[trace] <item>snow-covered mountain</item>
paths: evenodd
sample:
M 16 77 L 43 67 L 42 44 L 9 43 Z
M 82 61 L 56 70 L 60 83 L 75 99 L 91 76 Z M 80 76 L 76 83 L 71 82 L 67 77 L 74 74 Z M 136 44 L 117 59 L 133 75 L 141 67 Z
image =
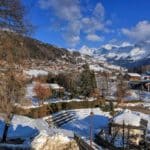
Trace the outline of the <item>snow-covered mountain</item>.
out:
M 90 48 L 85 45 L 83 45 L 80 50 L 80 53 L 92 56 L 97 49 L 95 48 Z
M 129 67 L 127 68 L 133 67 L 150 64 L 150 41 L 143 41 L 136 44 L 131 44 L 127 42 L 125 42 L 119 45 L 109 44 L 104 45 L 99 48 L 88 48 L 87 46 L 83 46 L 80 50 L 80 51 L 82 54 L 86 54 L 92 56 L 93 56 L 100 59 L 101 60 L 105 60 L 111 63 L 123 66 L 124 67 Z

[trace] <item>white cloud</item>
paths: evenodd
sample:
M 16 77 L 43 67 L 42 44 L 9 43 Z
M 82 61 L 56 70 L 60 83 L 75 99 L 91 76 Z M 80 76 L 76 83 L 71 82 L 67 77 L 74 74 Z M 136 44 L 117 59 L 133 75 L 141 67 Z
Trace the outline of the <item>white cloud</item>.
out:
M 86 37 L 87 40 L 95 42 L 101 41 L 103 39 L 101 37 L 95 34 L 88 34 Z
M 105 10 L 102 4 L 101 3 L 97 3 L 97 4 L 94 10 L 93 15 L 97 18 L 103 19 L 104 18 Z
M 122 33 L 132 39 L 137 40 L 135 41 L 145 40 L 149 40 L 150 38 L 150 22 L 148 21 L 140 21 L 136 26 L 130 29 L 123 28 L 122 31 Z
M 67 20 L 70 21 L 74 21 L 72 20 L 77 19 L 81 17 L 80 7 L 79 0 L 39 0 L 39 4 L 41 8 L 46 9 L 51 9 L 55 12 L 56 16 L 57 16 L 61 19 Z
M 58 21 L 60 24 L 60 26 L 63 20 L 65 22 L 65 26 L 61 27 L 64 29 L 62 31 L 64 39 L 67 41 L 68 45 L 73 46 L 75 46 L 80 40 L 80 34 L 81 26 L 80 19 L 82 15 L 80 9 L 80 5 L 79 0 L 39 0 L 39 4 L 42 9 L 46 9 L 54 13 L 55 17 L 57 17 Z
M 91 15 L 90 14 L 87 18 L 81 10 L 81 6 L 80 8 L 81 2 L 80 0 L 39 0 L 39 4 L 41 8 L 41 9 L 45 9 L 50 11 L 50 12 L 53 16 L 51 17 L 55 17 L 55 20 L 59 21 L 60 25 L 63 26 L 61 31 L 65 40 L 67 41 L 68 45 L 72 46 L 76 46 L 80 41 L 81 32 L 85 33 L 86 34 L 86 38 L 91 41 L 100 41 L 101 39 L 102 38 L 94 34 L 98 31 L 101 32 L 108 32 L 108 29 L 105 27 L 108 25 L 108 21 L 106 20 L 105 22 L 105 10 L 102 4 L 101 3 L 97 3 L 94 9 L 92 10 Z M 63 24 L 62 25 L 62 20 L 65 23 Z
M 102 22 L 101 22 L 95 18 L 93 17 L 89 18 L 83 18 L 82 20 L 82 24 L 84 28 L 84 32 L 87 33 L 93 33 L 97 31 L 104 31 L 105 27 L 105 24 Z
M 69 43 L 70 41 L 70 45 L 73 47 L 80 41 L 80 37 L 78 36 L 73 36 L 69 38 L 68 41 Z
M 75 44 L 78 44 L 80 40 L 80 34 L 81 28 L 81 24 L 77 19 L 76 21 L 70 22 L 68 24 L 67 28 L 65 28 L 65 32 L 63 32 L 64 39 L 66 40 L 69 45 L 73 47 L 77 45 Z

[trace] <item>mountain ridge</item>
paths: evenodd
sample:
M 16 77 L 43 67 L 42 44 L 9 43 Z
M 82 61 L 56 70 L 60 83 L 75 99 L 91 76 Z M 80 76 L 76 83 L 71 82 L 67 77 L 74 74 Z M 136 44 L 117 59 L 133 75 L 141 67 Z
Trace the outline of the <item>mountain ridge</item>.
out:
M 61 60 L 72 63 L 76 63 L 76 58 L 81 55 L 80 54 L 79 52 L 71 52 L 66 49 L 62 48 L 59 48 L 50 44 L 42 42 L 36 39 L 34 39 L 30 37 L 20 35 L 13 32 L 5 31 L 0 31 L 0 59 L 4 60 L 5 58 L 6 60 L 7 56 L 12 55 L 17 60 L 18 58 L 25 59 L 32 59 L 49 60 L 54 61 Z
M 118 65 L 129 68 L 136 67 L 144 65 L 149 65 L 150 63 L 150 41 L 141 41 L 141 42 L 134 44 L 132 44 L 125 42 L 120 45 L 108 44 L 104 45 L 99 48 L 89 48 L 85 46 L 80 49 L 80 52 L 83 54 L 89 55 L 99 59 L 102 60 L 108 61 L 110 63 Z

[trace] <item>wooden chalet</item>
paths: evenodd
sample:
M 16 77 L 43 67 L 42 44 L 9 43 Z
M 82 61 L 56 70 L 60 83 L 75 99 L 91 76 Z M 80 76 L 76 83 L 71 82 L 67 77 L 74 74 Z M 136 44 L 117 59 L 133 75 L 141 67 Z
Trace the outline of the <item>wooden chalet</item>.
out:
M 147 120 L 142 119 L 140 115 L 135 112 L 131 111 L 126 109 L 126 110 L 123 111 L 119 113 L 111 119 L 109 126 L 109 134 L 110 134 L 114 137 L 121 137 L 122 144 L 125 145 L 129 144 L 132 145 L 138 145 L 145 140 L 146 133 L 147 129 Z
M 116 150 L 122 148 L 126 149 L 126 148 L 130 149 L 140 147 L 144 147 L 146 142 L 145 139 L 146 139 L 147 127 L 147 120 L 145 120 L 136 112 L 129 110 L 128 111 L 127 109 L 121 112 L 120 112 L 111 119 L 110 120 L 108 127 L 108 129 L 102 130 L 97 135 L 97 139 L 98 143 L 107 148 L 114 149 Z M 102 141 L 104 142 L 99 142 Z
M 128 73 L 125 75 L 125 79 L 129 81 L 137 81 L 141 80 L 141 75 L 137 73 Z

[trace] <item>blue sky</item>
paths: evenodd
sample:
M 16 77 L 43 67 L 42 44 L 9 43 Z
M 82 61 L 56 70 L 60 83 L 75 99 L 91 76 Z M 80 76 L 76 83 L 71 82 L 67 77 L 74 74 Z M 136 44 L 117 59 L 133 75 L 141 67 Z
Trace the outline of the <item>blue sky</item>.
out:
M 124 41 L 131 42 L 137 42 L 143 40 L 150 40 L 150 10 L 149 12 L 150 4 L 150 0 L 23 0 L 24 4 L 30 9 L 28 13 L 28 18 L 36 28 L 35 33 L 31 36 L 37 39 L 60 47 L 80 49 L 84 45 L 91 47 L 99 47 L 104 44 L 109 43 L 119 43 Z

